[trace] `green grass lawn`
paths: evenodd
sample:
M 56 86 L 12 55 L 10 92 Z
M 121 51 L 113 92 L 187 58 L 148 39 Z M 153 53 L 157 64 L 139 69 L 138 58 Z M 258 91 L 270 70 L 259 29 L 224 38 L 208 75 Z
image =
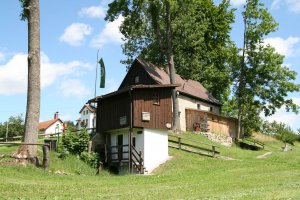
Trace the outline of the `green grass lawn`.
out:
M 279 150 L 283 144 L 276 141 L 266 142 L 266 149 L 259 151 L 242 150 L 234 146 L 230 148 L 220 146 L 219 150 L 223 156 L 234 158 L 236 160 L 225 160 L 201 156 L 169 148 L 169 154 L 173 157 L 155 171 L 152 175 L 112 175 L 104 171 L 100 176 L 95 176 L 95 170 L 90 168 L 74 156 L 62 161 L 56 158 L 54 152 L 51 157 L 51 168 L 47 171 L 30 166 L 25 167 L 17 166 L 8 166 L 0 163 L 0 199 L 300 199 L 300 144 L 296 143 L 291 152 L 283 152 Z M 213 144 L 214 143 L 201 136 L 192 134 L 185 134 L 186 137 L 190 137 Z M 14 147 L 0 147 L 0 153 L 12 151 Z M 266 157 L 259 159 L 256 157 L 270 151 L 273 153 Z M 56 171 L 65 172 L 61 174 L 56 174 Z

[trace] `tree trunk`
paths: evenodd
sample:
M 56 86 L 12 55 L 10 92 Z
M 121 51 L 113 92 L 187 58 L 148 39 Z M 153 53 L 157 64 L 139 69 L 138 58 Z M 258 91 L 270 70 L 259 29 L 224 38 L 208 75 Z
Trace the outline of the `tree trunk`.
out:
M 25 125 L 24 142 L 31 143 L 37 143 L 38 137 L 38 128 L 40 112 L 40 23 L 39 4 L 39 0 L 29 0 L 29 7 L 24 9 L 28 9 L 28 15 L 26 16 L 28 21 L 28 80 L 27 101 L 26 114 Z M 22 157 L 36 164 L 37 158 L 37 145 L 29 145 L 27 146 L 21 146 L 18 150 L 17 154 L 22 155 Z
M 238 136 L 237 134 L 238 139 L 242 137 L 243 133 L 242 128 L 242 122 L 243 110 L 242 106 L 244 101 L 242 101 L 242 98 L 245 98 L 244 93 L 246 85 L 245 84 L 245 67 L 246 69 L 245 62 L 245 52 L 247 47 L 246 43 L 247 31 L 247 26 L 246 19 L 244 16 L 244 33 L 242 55 L 241 63 L 241 67 L 239 77 L 239 82 L 237 94 L 238 110 Z
M 175 76 L 176 72 L 174 64 L 174 58 L 172 48 L 172 31 L 171 26 L 170 7 L 170 2 L 167 0 L 166 3 L 166 24 L 167 44 L 167 58 L 169 73 L 170 79 L 170 83 L 172 84 L 176 84 L 176 80 Z M 179 131 L 180 129 L 180 123 L 179 108 L 178 97 L 177 99 L 176 89 L 173 89 L 172 92 L 173 112 L 173 126 L 172 130 L 175 131 Z

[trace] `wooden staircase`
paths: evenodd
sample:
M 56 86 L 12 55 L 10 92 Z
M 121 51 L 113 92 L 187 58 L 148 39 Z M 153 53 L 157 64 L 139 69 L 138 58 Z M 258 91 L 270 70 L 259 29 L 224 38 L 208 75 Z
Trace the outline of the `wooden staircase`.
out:
M 120 168 L 121 166 L 126 165 L 129 167 L 129 171 L 130 173 L 134 173 L 143 174 L 147 172 L 144 166 L 144 161 L 142 153 L 142 151 L 138 151 L 135 147 L 131 145 L 131 147 L 129 150 L 129 145 L 115 145 L 117 146 L 113 146 L 105 147 L 105 163 L 107 163 L 109 167 L 113 167 L 117 174 L 120 171 L 115 168 Z
M 133 168 L 135 168 L 138 174 L 143 174 L 148 171 L 145 170 L 143 157 L 142 155 L 142 151 L 140 151 L 138 152 L 134 146 L 131 146 L 131 169 L 133 173 Z

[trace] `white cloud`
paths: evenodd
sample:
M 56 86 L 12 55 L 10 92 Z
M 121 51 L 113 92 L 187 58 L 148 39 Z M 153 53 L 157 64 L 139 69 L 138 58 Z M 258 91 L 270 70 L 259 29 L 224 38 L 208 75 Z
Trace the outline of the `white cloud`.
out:
M 90 94 L 92 94 L 91 93 L 90 89 L 86 88 L 82 83 L 80 80 L 76 79 L 70 79 L 63 82 L 60 87 L 61 88 L 63 92 L 62 95 L 68 97 L 72 96 L 81 97 L 79 98 L 84 97 Z
M 295 130 L 299 128 L 300 128 L 299 123 L 298 123 L 300 119 L 300 115 L 298 115 L 292 112 L 286 112 L 285 108 L 284 107 L 282 108 L 277 110 L 277 111 L 274 115 L 267 117 L 262 117 L 265 119 L 269 121 L 270 122 L 276 121 L 278 122 L 282 122 L 290 126 L 291 126 L 291 128 Z M 298 105 L 300 105 L 300 98 L 292 98 L 294 103 Z
M 81 8 L 81 10 L 79 12 L 79 16 L 83 17 L 96 18 L 104 18 L 105 16 L 105 11 L 103 7 L 101 6 L 90 6 L 92 7 L 85 8 Z
M 85 37 L 91 34 L 92 32 L 92 28 L 90 25 L 81 23 L 73 23 L 65 29 L 64 33 L 60 36 L 59 40 L 62 42 L 64 42 L 73 46 L 78 46 L 82 45 L 85 40 Z
M 271 8 L 274 9 L 279 9 L 281 6 L 286 5 L 289 10 L 293 12 L 298 13 L 300 12 L 300 1 L 298 0 L 274 0 L 272 3 Z
M 103 30 L 91 41 L 91 46 L 99 48 L 103 46 L 104 44 L 109 43 L 113 43 L 120 44 L 123 42 L 122 39 L 123 36 L 119 30 L 119 28 L 122 23 L 124 19 L 122 16 L 119 16 L 118 19 L 112 22 L 108 22 L 105 26 Z
M 15 55 L 4 65 L 0 65 L 0 95 L 7 95 L 22 94 L 26 93 L 27 89 L 27 55 L 20 53 Z M 91 70 L 91 65 L 87 63 L 83 63 L 78 61 L 73 61 L 66 63 L 52 63 L 45 53 L 41 53 L 41 87 L 43 88 L 52 85 L 63 76 L 67 76 L 77 74 L 79 70 L 82 74 L 83 69 L 86 70 Z
M 286 39 L 285 39 L 278 37 L 272 37 L 274 38 L 269 38 L 265 39 L 265 43 L 269 44 L 274 47 L 277 52 L 288 57 L 291 56 L 295 56 L 298 52 L 298 51 L 295 46 L 295 45 L 299 43 L 300 39 L 297 37 L 290 37 Z
M 230 0 L 231 5 L 237 7 L 242 5 L 246 3 L 246 0 Z

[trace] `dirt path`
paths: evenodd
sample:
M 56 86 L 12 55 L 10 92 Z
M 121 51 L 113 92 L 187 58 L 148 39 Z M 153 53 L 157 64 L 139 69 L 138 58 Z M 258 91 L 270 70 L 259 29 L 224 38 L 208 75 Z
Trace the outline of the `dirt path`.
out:
M 236 160 L 240 161 L 241 160 L 237 159 L 225 156 L 217 155 L 216 158 L 217 158 L 225 160 Z
M 271 152 L 266 152 L 265 154 L 257 156 L 256 158 L 260 159 L 264 158 L 273 153 L 274 152 L 269 151 Z

